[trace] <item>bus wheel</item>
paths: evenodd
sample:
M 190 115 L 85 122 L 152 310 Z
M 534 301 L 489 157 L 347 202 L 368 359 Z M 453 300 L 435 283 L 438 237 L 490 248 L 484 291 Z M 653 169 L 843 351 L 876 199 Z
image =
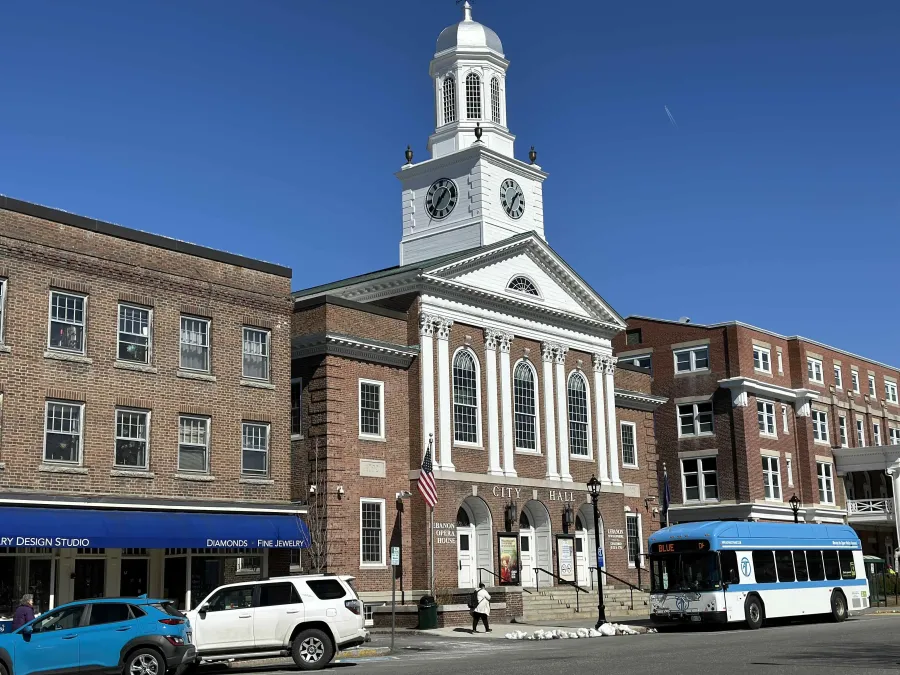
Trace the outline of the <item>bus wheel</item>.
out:
M 764 617 L 764 612 L 761 600 L 756 596 L 749 596 L 745 603 L 745 611 L 746 623 L 750 629 L 758 629 L 763 625 Z
M 847 617 L 848 613 L 846 599 L 844 595 L 841 591 L 837 590 L 832 593 L 831 602 L 832 616 L 833 622 L 843 622 Z

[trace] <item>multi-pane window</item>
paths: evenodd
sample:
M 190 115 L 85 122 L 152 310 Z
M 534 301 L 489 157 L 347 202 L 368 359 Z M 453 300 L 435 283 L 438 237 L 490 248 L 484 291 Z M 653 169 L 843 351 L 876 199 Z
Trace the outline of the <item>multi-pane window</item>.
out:
M 186 316 L 182 316 L 180 324 L 180 367 L 185 369 L 208 372 L 210 368 L 210 334 L 210 320 Z
M 383 565 L 385 560 L 384 549 L 384 500 L 365 499 L 361 501 L 361 565 Z
M 701 403 L 683 404 L 677 405 L 679 421 L 679 436 L 683 437 L 688 436 L 711 435 L 713 432 L 713 406 L 712 402 L 699 402 Z
M 900 445 L 900 429 L 891 427 L 889 429 L 889 437 L 891 445 Z
M 814 440 L 824 442 L 828 442 L 829 438 L 827 420 L 827 412 L 816 410 L 812 411 L 813 432 Z
M 480 78 L 476 73 L 472 72 L 467 75 L 465 83 L 466 85 L 466 101 L 467 119 L 481 119 L 482 114 L 481 97 L 481 82 Z
M 847 447 L 847 440 L 846 417 L 840 415 L 839 420 L 839 429 L 840 441 L 841 447 Z
M 639 328 L 626 331 L 626 345 L 637 345 L 642 343 L 642 330 Z
M 500 83 L 498 78 L 494 77 L 491 81 L 491 100 L 492 118 L 493 122 L 500 124 L 501 122 L 500 93 Z
M 51 401 L 46 403 L 44 461 L 51 462 L 79 463 L 81 459 L 82 436 L 83 404 L 71 404 Z
M 521 362 L 515 367 L 513 384 L 514 402 L 515 448 L 533 451 L 537 449 L 536 434 L 536 405 L 535 378 L 532 370 L 525 362 Z
M 579 373 L 573 373 L 569 379 L 567 388 L 568 394 L 569 444 L 570 453 L 575 456 L 588 457 L 590 454 L 588 436 L 588 415 L 587 392 L 585 380 Z
M 851 370 L 851 378 L 852 388 L 855 393 L 860 393 L 859 376 L 857 370 Z
M 73 352 L 84 353 L 85 309 L 86 297 L 81 295 L 52 291 L 50 295 L 50 313 L 49 348 Z
M 775 500 L 782 500 L 781 485 L 781 480 L 779 466 L 779 461 L 778 457 L 762 456 L 762 465 L 764 485 L 764 494 L 766 499 Z
M 758 421 L 759 431 L 764 434 L 776 436 L 775 417 L 775 408 L 773 402 L 761 400 L 757 400 L 758 416 Z
M 148 468 L 149 413 L 145 411 L 129 410 L 116 410 L 115 462 L 115 466 L 122 468 L 135 469 L 144 469 Z
M 455 122 L 457 118 L 456 93 L 455 77 L 449 76 L 444 81 L 442 86 L 443 120 L 444 124 Z
M 652 354 L 642 354 L 640 355 L 630 356 L 618 359 L 622 363 L 630 363 L 637 367 L 648 369 L 652 369 Z
M 818 483 L 819 495 L 819 502 L 825 504 L 835 504 L 833 466 L 831 463 L 817 462 Z
M 781 411 L 783 427 L 783 433 L 787 434 L 789 433 L 788 412 L 787 405 L 783 404 L 781 406 Z
M 875 376 L 870 374 L 868 377 L 868 392 L 869 396 L 876 397 L 876 383 Z
M 527 277 L 520 275 L 512 278 L 506 287 L 510 290 L 535 296 L 541 296 L 535 284 Z
M 383 424 L 384 420 L 383 393 L 383 382 L 359 380 L 359 435 L 364 437 L 384 438 Z
M 640 515 L 635 513 L 626 513 L 626 527 L 627 549 L 628 561 L 629 567 L 637 567 L 641 561 L 642 547 L 640 521 Z
M 266 330 L 244 327 L 242 344 L 243 378 L 268 381 L 269 377 L 270 332 Z
M 179 421 L 179 430 L 178 467 L 179 471 L 206 473 L 209 469 L 209 418 L 202 417 L 180 416 Z
M 823 374 L 823 368 L 821 360 L 808 357 L 807 361 L 808 375 L 808 379 L 813 382 L 824 383 Z
M 896 382 L 885 381 L 885 397 L 888 402 L 894 403 L 898 403 L 898 388 Z M 0 298 L 0 310 L 2 310 L 2 298 Z
M 622 462 L 623 466 L 637 467 L 636 434 L 636 424 L 628 422 L 620 422 L 620 436 L 622 452 Z
M 269 437 L 269 424 L 243 422 L 242 427 L 242 475 L 264 476 L 268 475 Z
M 453 362 L 454 431 L 454 439 L 458 442 L 476 444 L 478 440 L 478 397 L 477 370 L 474 356 L 467 350 L 461 350 L 456 355 Z
M 863 420 L 857 419 L 856 423 L 857 429 L 857 447 L 866 447 L 864 424 Z
M 834 371 L 835 387 L 842 390 L 842 368 L 838 365 L 834 365 Z
M 302 410 L 301 406 L 302 400 L 302 379 L 298 378 L 291 379 L 291 435 L 302 435 Z
M 754 369 L 771 374 L 771 365 L 770 350 L 766 348 L 758 346 L 753 346 Z
M 704 371 L 709 369 L 709 351 L 707 346 L 679 350 L 674 352 L 676 374 L 689 372 Z
M 5 304 L 7 284 L 7 280 L 0 277 L 0 344 L 3 344 L 4 340 L 4 328 L 5 308 Z
M 876 447 L 881 445 L 881 433 L 880 424 L 877 422 L 873 422 L 873 443 Z
M 150 362 L 151 318 L 151 311 L 147 309 L 124 304 L 120 304 L 118 316 L 118 346 L 117 359 L 125 361 L 146 364 Z
M 713 501 L 718 499 L 717 478 L 717 457 L 682 459 L 682 472 L 684 483 L 684 501 Z

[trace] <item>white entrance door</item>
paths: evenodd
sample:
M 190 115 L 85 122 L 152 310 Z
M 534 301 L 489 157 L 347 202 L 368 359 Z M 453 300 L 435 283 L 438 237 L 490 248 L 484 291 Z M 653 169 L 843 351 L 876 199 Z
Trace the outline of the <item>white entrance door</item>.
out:
M 576 559 L 576 578 L 579 586 L 589 588 L 590 586 L 590 577 L 588 547 L 588 539 L 586 530 L 578 530 L 575 537 Z
M 474 527 L 457 527 L 458 549 L 458 578 L 459 588 L 476 588 L 477 568 L 477 563 L 475 533 Z
M 534 532 L 531 528 L 526 530 L 520 530 L 520 544 L 521 574 L 522 585 L 526 587 L 535 587 L 535 543 Z

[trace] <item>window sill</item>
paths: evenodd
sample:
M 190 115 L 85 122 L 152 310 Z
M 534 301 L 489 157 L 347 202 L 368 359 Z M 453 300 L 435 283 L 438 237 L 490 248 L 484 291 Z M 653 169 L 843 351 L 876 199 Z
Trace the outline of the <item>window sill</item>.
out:
M 640 469 L 639 465 L 635 464 L 627 464 L 623 463 L 621 468 L 633 470 L 638 470 Z
M 454 449 L 482 450 L 484 450 L 484 446 L 482 444 L 474 443 L 469 443 L 454 441 L 453 446 Z
M 896 407 L 900 407 L 900 403 L 893 401 L 889 400 L 885 400 L 886 405 L 891 405 Z M 2 346 L 0 346 L 0 350 L 2 350 Z
M 140 478 L 141 479 L 155 479 L 155 473 L 144 470 L 136 469 L 133 470 L 129 469 L 114 469 L 110 471 L 110 476 L 115 477 Z
M 711 369 L 705 369 L 701 370 L 688 371 L 680 372 L 676 372 L 674 376 L 677 378 L 680 377 L 685 377 L 697 375 L 706 375 L 711 373 Z
M 824 446 L 827 447 L 831 447 L 830 441 L 814 440 L 814 445 Z
M 179 369 L 176 373 L 177 377 L 181 378 L 215 383 L 217 381 L 216 377 L 210 374 Z
M 46 473 L 53 473 L 77 475 L 87 475 L 89 471 L 86 467 L 66 465 L 62 464 L 50 464 L 42 463 L 39 467 L 39 472 Z
M 760 437 L 774 440 L 778 440 L 778 438 L 777 434 L 771 434 L 767 433 L 761 432 L 759 433 Z
M 4 353 L 8 354 L 12 352 L 12 347 L 9 345 L 4 344 L 0 344 L 0 354 Z
M 715 505 L 719 503 L 719 499 L 708 499 L 704 500 L 685 500 L 681 503 L 684 505 L 689 505 L 693 506 L 700 505 Z
M 823 381 L 809 380 L 808 383 L 814 385 L 818 386 L 823 387 L 825 386 L 824 379 Z
M 291 434 L 290 439 L 292 441 L 304 440 L 304 437 L 302 434 Z
M 48 350 L 44 352 L 44 358 L 48 359 L 74 363 L 78 363 L 91 365 L 94 361 L 90 358 L 82 355 L 71 353 L 57 352 Z
M 141 364 L 141 363 L 116 360 L 113 365 L 114 368 L 124 370 L 154 374 L 158 372 L 157 368 L 148 364 Z
M 773 375 L 772 371 L 763 370 L 763 369 L 754 368 L 754 372 L 757 374 L 773 377 Z
M 782 498 L 771 498 L 768 497 L 764 498 L 765 503 L 766 502 L 783 504 L 784 502 Z
M 276 390 L 276 385 L 270 382 L 252 380 L 244 379 L 240 379 L 240 385 L 243 386 L 253 388 L 269 390 Z
M 686 435 L 679 435 L 677 440 L 686 440 L 699 439 L 710 438 L 715 437 L 715 433 L 702 433 L 704 434 Z
M 381 563 L 361 563 L 360 566 L 361 569 L 387 569 L 388 565 Z
M 274 485 L 275 481 L 272 479 L 258 478 L 246 477 L 242 477 L 238 480 L 241 484 L 258 485 Z
M 525 449 L 515 448 L 515 454 L 523 455 L 528 456 L 541 456 L 542 454 L 540 450 Z
M 587 457 L 579 455 L 570 455 L 570 461 L 589 462 L 593 462 L 595 458 L 591 457 Z
M 208 475 L 200 474 L 195 474 L 175 473 L 174 476 L 176 479 L 181 480 L 192 482 L 212 482 L 216 481 L 216 477 Z
M 386 438 L 383 436 L 373 436 L 369 435 L 359 434 L 358 437 L 359 440 L 375 442 L 386 442 Z

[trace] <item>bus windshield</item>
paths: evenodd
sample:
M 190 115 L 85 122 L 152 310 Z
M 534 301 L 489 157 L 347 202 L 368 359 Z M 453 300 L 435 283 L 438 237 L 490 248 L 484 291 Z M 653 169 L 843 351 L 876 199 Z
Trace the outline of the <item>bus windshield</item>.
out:
M 702 552 L 689 552 L 660 556 L 651 556 L 651 586 L 652 592 L 676 592 L 721 590 L 722 586 L 717 553 L 708 551 Z

